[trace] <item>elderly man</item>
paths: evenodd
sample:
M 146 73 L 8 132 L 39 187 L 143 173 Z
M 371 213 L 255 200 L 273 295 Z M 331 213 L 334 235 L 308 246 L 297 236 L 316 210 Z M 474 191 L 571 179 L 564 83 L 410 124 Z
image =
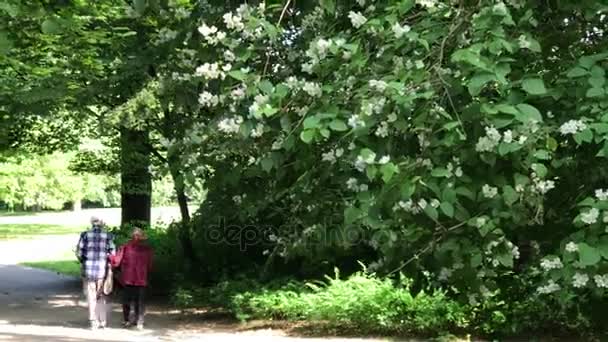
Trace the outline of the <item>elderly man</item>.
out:
M 113 267 L 120 267 L 121 273 L 119 281 L 124 286 L 123 301 L 123 327 L 130 327 L 136 324 L 139 330 L 143 329 L 145 309 L 144 300 L 145 290 L 148 284 L 148 275 L 152 268 L 153 249 L 149 245 L 145 243 L 146 237 L 143 230 L 139 228 L 135 228 L 132 233 L 132 239 L 127 243 L 119 248 L 118 252 L 115 256 L 111 257 Z M 130 321 L 130 315 L 132 306 L 134 310 L 136 321 Z
M 89 320 L 91 329 L 105 328 L 107 324 L 107 299 L 103 292 L 103 285 L 109 265 L 109 257 L 115 253 L 115 246 L 112 235 L 104 229 L 105 225 L 103 221 L 96 217 L 91 217 L 91 229 L 81 233 L 76 252 L 78 260 L 80 261 L 82 274 L 84 292 L 87 298 L 89 313 Z

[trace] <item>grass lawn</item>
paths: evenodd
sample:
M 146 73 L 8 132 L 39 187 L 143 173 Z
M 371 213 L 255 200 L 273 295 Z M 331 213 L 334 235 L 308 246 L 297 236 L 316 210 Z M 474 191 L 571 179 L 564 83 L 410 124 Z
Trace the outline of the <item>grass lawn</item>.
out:
M 62 225 L 44 224 L 0 224 L 0 240 L 15 239 L 30 239 L 42 235 L 57 235 L 78 233 L 84 229 L 82 227 Z
M 34 268 L 49 270 L 57 273 L 76 277 L 80 276 L 80 266 L 76 260 L 55 260 L 51 261 L 47 261 L 25 262 L 20 265 L 28 266 Z

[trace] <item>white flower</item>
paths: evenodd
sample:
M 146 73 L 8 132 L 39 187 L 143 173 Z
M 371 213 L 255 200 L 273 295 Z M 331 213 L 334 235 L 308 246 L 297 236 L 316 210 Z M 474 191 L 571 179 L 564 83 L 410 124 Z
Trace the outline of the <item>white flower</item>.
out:
M 527 140 L 528 139 L 527 136 L 521 135 L 520 136 L 518 142 L 521 145 L 523 145 Z
M 493 8 L 494 13 L 505 16 L 508 13 L 506 5 L 501 1 L 494 5 Z
M 225 59 L 230 62 L 233 62 L 236 58 L 236 57 L 233 52 L 229 51 L 231 50 L 226 50 L 224 53 L 224 59 Z
M 418 207 L 419 207 L 424 210 L 426 207 L 428 203 L 427 202 L 425 199 L 420 199 L 418 202 Z
M 459 166 L 458 166 L 455 171 L 454 173 L 456 177 L 461 177 L 463 176 L 463 172 L 461 167 Z
M 547 294 L 555 292 L 560 290 L 562 288 L 552 280 L 549 280 L 548 284 L 544 286 L 542 286 L 537 289 L 537 293 L 542 294 Z
M 406 25 L 402 26 L 397 22 L 392 26 L 392 30 L 396 38 L 396 39 L 400 39 L 400 38 L 411 30 L 410 26 Z
M 217 27 L 213 26 L 210 27 L 205 24 L 203 24 L 199 27 L 198 28 L 198 32 L 201 34 L 205 37 L 211 36 L 217 32 L 218 31 Z
M 498 189 L 487 184 L 485 184 L 482 188 L 482 192 L 485 198 L 494 198 L 498 193 Z
M 575 134 L 587 128 L 586 124 L 581 120 L 570 120 L 560 126 L 559 130 L 562 135 Z
M 589 280 L 589 276 L 586 274 L 581 273 L 577 272 L 573 277 L 573 281 L 572 285 L 577 288 L 585 287 Z
M 503 141 L 506 143 L 511 143 L 513 140 L 512 130 L 508 130 L 503 133 Z
M 303 88 L 303 90 L 307 93 L 312 97 L 321 97 L 322 95 L 322 90 L 319 84 L 314 82 L 306 82 Z
M 414 65 L 417 69 L 421 69 L 425 67 L 424 61 L 420 60 L 416 60 Z
M 594 282 L 595 282 L 597 287 L 600 288 L 608 288 L 608 274 L 604 274 L 606 275 L 595 275 L 594 278 Z
M 566 243 L 565 250 L 568 252 L 572 253 L 578 251 L 578 245 L 572 241 L 567 244 Z
M 596 191 L 595 189 L 595 195 L 598 200 L 603 201 L 608 200 L 608 190 L 601 189 L 597 189 Z
M 242 100 L 246 95 L 246 86 L 241 86 L 237 88 L 233 90 L 232 89 L 231 95 L 232 99 L 236 101 Z
M 251 137 L 256 138 L 260 137 L 263 135 L 264 131 L 264 126 L 262 123 L 258 123 L 251 133 Z
M 390 160 L 390 156 L 385 156 L 381 157 L 379 161 L 378 162 L 378 163 L 384 165 L 382 164 L 387 164 Z
M 541 180 L 538 178 L 534 178 L 534 188 L 537 192 L 541 194 L 545 194 L 552 189 L 555 188 L 555 182 L 552 180 Z
M 349 178 L 346 183 L 348 189 L 356 191 L 358 188 L 358 183 L 357 179 L 353 178 Z
M 436 0 L 416 0 L 416 4 L 418 4 L 424 7 L 429 8 L 434 8 L 436 5 Z
M 586 212 L 587 213 L 583 213 L 579 216 L 581 216 L 581 221 L 589 225 L 596 223 L 598 219 L 600 213 L 598 209 L 594 208 L 593 208 Z
M 479 138 L 479 139 L 476 145 L 476 152 L 491 152 L 497 147 L 501 140 L 502 136 L 498 130 L 492 126 L 486 128 L 485 126 L 486 136 Z
M 226 118 L 222 120 L 218 123 L 218 129 L 222 132 L 227 134 L 238 133 L 240 129 L 240 125 L 242 124 L 243 120 L 243 118 L 239 116 L 235 117 L 229 118 Z
M 242 21 L 242 17 L 238 15 L 233 15 L 233 14 L 229 12 L 230 13 L 226 13 L 223 17 L 224 22 L 229 29 L 233 29 L 237 31 L 241 31 L 244 29 L 244 25 Z
M 444 267 L 444 268 L 441 269 L 438 278 L 438 280 L 443 281 L 447 281 L 452 274 L 453 271 L 450 269 Z
M 476 219 L 475 225 L 479 228 L 481 228 L 486 225 L 487 221 L 488 220 L 484 217 L 480 217 Z
M 348 123 L 348 125 L 352 127 L 354 129 L 361 127 L 365 127 L 365 121 L 362 120 L 358 115 L 354 114 L 349 118 Z
M 218 63 L 205 63 L 197 68 L 195 72 L 196 76 L 202 76 L 208 79 L 217 79 L 223 74 L 219 68 L 219 67 Z
M 366 184 L 361 184 L 359 187 L 359 192 L 363 192 L 368 191 L 368 185 Z
M 218 105 L 219 101 L 219 97 L 216 95 L 214 95 L 207 91 L 205 91 L 199 95 L 198 101 L 201 106 L 206 107 L 214 107 Z
M 242 202 L 242 197 L 238 195 L 233 196 L 232 198 L 235 203 L 235 204 L 240 205 Z
M 525 49 L 529 49 L 531 46 L 532 45 L 530 41 L 529 42 L 527 38 L 525 35 L 521 35 L 518 37 L 518 41 L 520 48 Z
M 559 257 L 554 257 L 556 258 L 550 259 L 546 258 L 542 260 L 540 265 L 543 270 L 548 271 L 554 269 L 559 269 L 563 268 L 563 265 Z
M 350 19 L 353 26 L 354 27 L 358 29 L 362 26 L 367 22 L 367 18 L 364 16 L 359 12 L 350 11 L 348 15 L 349 19 Z
M 375 89 L 376 91 L 380 92 L 384 92 L 386 89 L 388 85 L 385 81 L 379 80 L 370 80 L 369 83 L 370 87 Z
M 384 121 L 383 120 L 380 124 L 380 125 L 376 130 L 374 134 L 379 137 L 385 138 L 388 137 L 389 133 L 389 129 L 388 122 Z
M 430 203 L 431 207 L 436 208 L 438 208 L 440 205 L 440 201 L 437 199 L 432 199 Z

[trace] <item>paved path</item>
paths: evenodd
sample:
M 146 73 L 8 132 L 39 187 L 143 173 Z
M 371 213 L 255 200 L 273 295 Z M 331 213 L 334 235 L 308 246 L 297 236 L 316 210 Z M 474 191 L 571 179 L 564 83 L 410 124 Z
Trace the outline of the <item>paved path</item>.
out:
M 92 332 L 87 329 L 86 311 L 78 279 L 59 275 L 52 272 L 15 265 L 19 262 L 36 259 L 43 255 L 60 255 L 72 249 L 76 236 L 48 236 L 33 240 L 21 241 L 0 241 L 0 341 L 57 341 L 62 342 L 85 341 L 269 341 L 346 341 L 346 339 L 320 339 L 289 337 L 281 330 L 266 328 L 253 329 L 226 319 L 209 319 L 209 315 L 186 315 L 162 306 L 150 306 L 146 318 L 147 330 L 141 332 L 116 328 L 120 322 L 120 308 L 114 299 L 110 321 L 110 328 L 102 331 Z M 363 341 L 355 338 L 347 341 Z

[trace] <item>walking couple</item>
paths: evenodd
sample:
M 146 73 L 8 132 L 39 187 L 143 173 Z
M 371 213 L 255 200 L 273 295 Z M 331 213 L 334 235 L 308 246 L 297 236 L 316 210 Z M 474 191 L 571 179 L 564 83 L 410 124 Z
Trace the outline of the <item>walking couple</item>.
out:
M 92 216 L 90 229 L 81 233 L 76 251 L 76 255 L 81 265 L 84 293 L 87 299 L 89 314 L 89 320 L 91 329 L 95 330 L 107 327 L 108 321 L 108 297 L 112 291 L 113 279 L 112 267 L 120 270 L 119 282 L 123 289 L 122 305 L 123 317 L 123 327 L 127 328 L 136 325 L 138 329 L 143 329 L 145 309 L 144 302 L 144 296 L 148 281 L 148 274 L 151 270 L 153 251 L 145 242 L 145 233 L 139 228 L 134 229 L 131 236 L 131 240 L 116 251 L 113 235 L 105 230 L 105 223 L 98 218 Z M 135 319 L 131 319 L 131 308 L 134 309 Z

